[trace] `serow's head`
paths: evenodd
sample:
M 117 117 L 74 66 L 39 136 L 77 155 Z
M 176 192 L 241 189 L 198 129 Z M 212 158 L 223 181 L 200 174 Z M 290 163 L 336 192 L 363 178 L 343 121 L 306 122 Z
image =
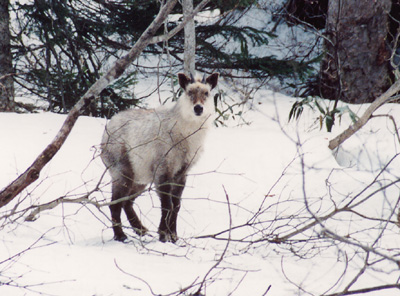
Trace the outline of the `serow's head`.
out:
M 184 102 L 185 106 L 186 106 L 192 110 L 187 110 L 187 112 L 193 112 L 194 115 L 200 117 L 209 116 L 213 113 L 214 109 L 214 103 L 211 94 L 211 90 L 216 87 L 218 81 L 219 73 L 214 73 L 207 77 L 206 76 L 194 78 L 192 74 L 189 77 L 182 73 L 178 74 L 179 83 L 185 93 L 185 98 L 182 98 L 187 102 Z

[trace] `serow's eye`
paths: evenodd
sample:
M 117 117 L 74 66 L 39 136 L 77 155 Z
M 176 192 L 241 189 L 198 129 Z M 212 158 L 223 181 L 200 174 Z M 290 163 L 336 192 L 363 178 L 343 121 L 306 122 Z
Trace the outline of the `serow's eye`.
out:
M 208 96 L 209 94 L 209 92 L 207 90 L 205 93 L 205 96 Z

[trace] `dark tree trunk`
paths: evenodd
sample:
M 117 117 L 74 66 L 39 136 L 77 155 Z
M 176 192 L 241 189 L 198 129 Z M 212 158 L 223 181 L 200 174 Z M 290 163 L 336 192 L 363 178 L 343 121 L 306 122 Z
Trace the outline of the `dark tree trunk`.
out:
M 311 25 L 317 29 L 324 29 L 326 26 L 326 20 L 327 16 L 328 4 L 329 0 L 288 0 L 285 8 L 286 10 L 286 17 L 290 24 L 298 25 L 303 22 L 307 23 Z
M 329 40 L 325 40 L 326 55 L 322 63 L 321 74 L 321 95 L 326 98 L 353 103 L 362 103 L 371 102 L 390 87 L 390 73 L 389 62 L 390 52 L 385 43 L 389 28 L 388 17 L 391 7 L 391 0 L 381 0 L 377 1 L 365 0 L 352 1 L 342 0 L 330 0 L 329 3 L 326 27 L 326 35 Z
M 9 14 L 8 10 L 9 0 L 0 0 L 0 111 L 14 111 L 14 93 L 13 78 L 12 73 L 13 73 L 11 52 L 10 43 L 9 18 Z

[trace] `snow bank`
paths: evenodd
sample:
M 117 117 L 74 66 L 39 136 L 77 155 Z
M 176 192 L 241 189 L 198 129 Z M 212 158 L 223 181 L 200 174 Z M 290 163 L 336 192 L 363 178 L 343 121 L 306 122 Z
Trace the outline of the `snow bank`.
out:
M 369 221 L 367 226 L 361 216 L 344 212 L 326 223 L 325 228 L 317 225 L 293 238 L 293 244 L 274 244 L 271 240 L 276 236 L 282 237 L 311 223 L 310 212 L 322 217 L 354 199 L 353 204 L 359 201 L 357 195 L 378 176 L 384 175 L 379 184 L 373 183 L 367 191 L 371 192 L 400 176 L 399 161 L 396 157 L 384 172 L 379 173 L 398 152 L 399 144 L 391 121 L 387 116 L 374 119 L 354 137 L 333 154 L 327 147 L 329 140 L 350 124 L 345 117 L 331 135 L 320 129 L 316 122 L 317 114 L 310 110 L 305 112 L 299 121 L 288 122 L 287 117 L 295 99 L 265 90 L 260 90 L 246 108 L 244 116 L 248 125 L 215 128 L 208 138 L 203 158 L 190 173 L 178 222 L 178 232 L 181 238 L 176 245 L 159 243 L 156 232 L 160 216 L 158 197 L 151 190 L 137 199 L 136 205 L 144 223 L 150 230 L 150 235 L 141 240 L 130 230 L 131 240 L 125 244 L 113 241 L 107 206 L 99 209 L 88 204 L 63 204 L 51 210 L 42 212 L 34 222 L 25 222 L 22 216 L 29 214 L 28 207 L 63 197 L 76 198 L 95 188 L 100 180 L 99 190 L 89 196 L 93 201 L 104 202 L 110 198 L 109 179 L 98 156 L 98 146 L 105 123 L 103 119 L 80 117 L 66 143 L 42 173 L 40 180 L 27 189 L 16 201 L 1 210 L 1 216 L 8 215 L 13 210 L 17 213 L 1 220 L 0 245 L 0 287 L 2 295 L 34 295 L 39 292 L 54 295 L 145 295 L 166 294 L 194 285 L 189 291 L 193 293 L 208 273 L 207 279 L 202 290 L 207 295 L 263 295 L 270 286 L 269 295 L 295 295 L 304 290 L 319 294 L 331 288 L 339 291 L 356 272 L 364 256 L 355 254 L 350 246 L 337 240 L 337 246 L 329 239 L 328 230 L 369 245 L 379 236 L 378 231 L 388 229 L 380 243 L 384 253 L 390 248 L 397 249 L 399 241 L 395 227 L 388 228 L 385 221 Z M 1 155 L 0 187 L 4 187 L 27 167 L 56 134 L 66 116 L 46 113 L 38 114 L 4 114 L 0 116 Z M 395 211 L 399 188 L 393 185 L 380 194 L 373 195 L 365 205 L 357 209 L 362 216 L 385 217 Z M 399 275 L 394 265 L 379 266 L 385 273 L 368 271 L 357 283 L 360 287 L 394 282 Z M 400 115 L 400 106 L 389 105 L 380 110 L 382 114 Z M 398 295 L 389 290 L 373 295 Z M 341 279 L 345 267 L 348 271 Z

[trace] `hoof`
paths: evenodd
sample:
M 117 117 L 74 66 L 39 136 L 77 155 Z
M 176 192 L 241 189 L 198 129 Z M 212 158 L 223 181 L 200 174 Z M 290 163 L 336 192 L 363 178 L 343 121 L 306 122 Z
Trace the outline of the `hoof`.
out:
M 146 235 L 146 234 L 148 231 L 148 229 L 143 226 L 140 228 L 134 228 L 135 233 L 140 236 L 142 236 Z
M 127 236 L 124 234 L 120 234 L 118 235 L 114 235 L 114 240 L 118 241 L 123 242 L 126 240 L 127 240 Z
M 159 240 L 164 243 L 166 242 L 170 242 L 175 243 L 178 239 L 178 237 L 176 233 L 172 233 L 160 232 L 159 235 Z

